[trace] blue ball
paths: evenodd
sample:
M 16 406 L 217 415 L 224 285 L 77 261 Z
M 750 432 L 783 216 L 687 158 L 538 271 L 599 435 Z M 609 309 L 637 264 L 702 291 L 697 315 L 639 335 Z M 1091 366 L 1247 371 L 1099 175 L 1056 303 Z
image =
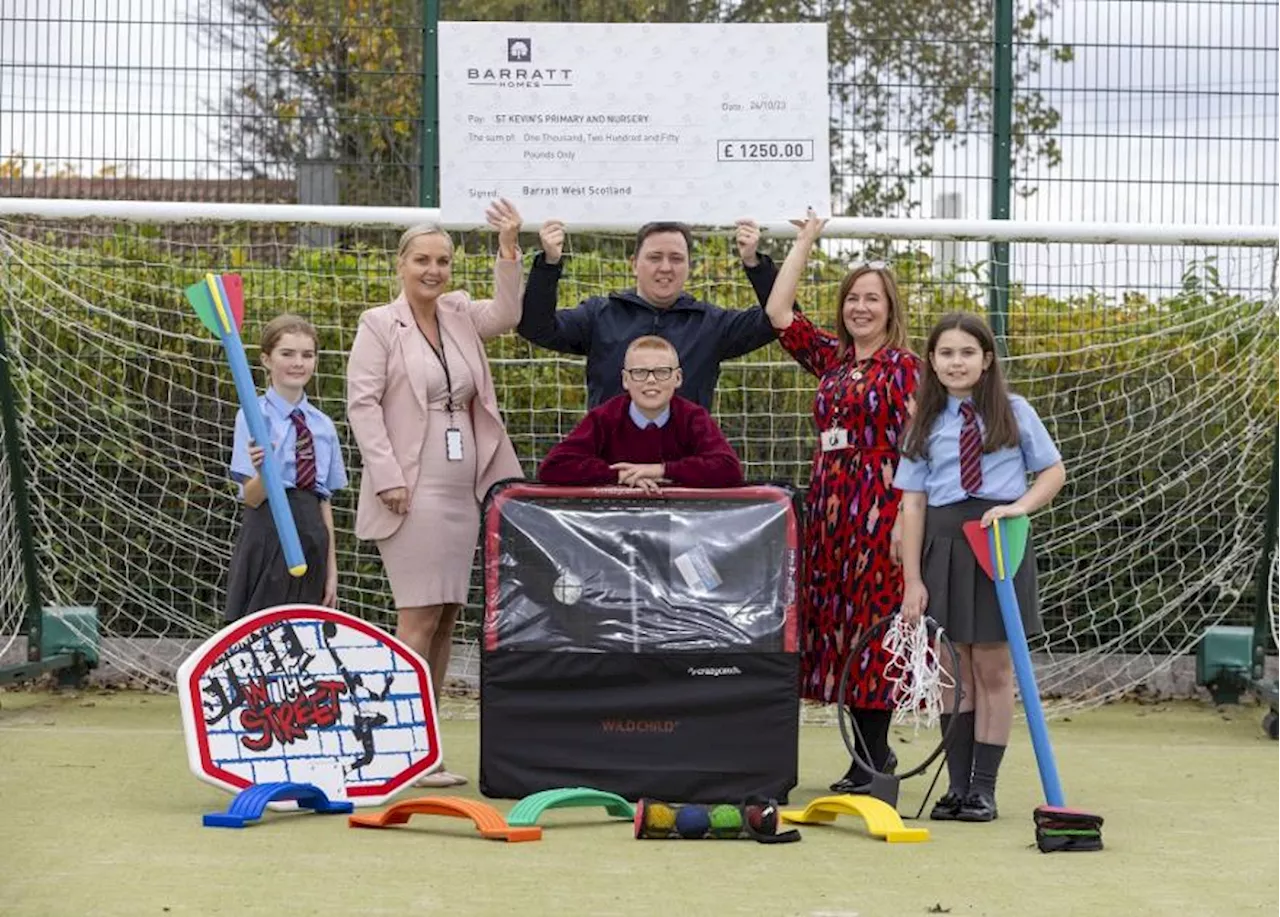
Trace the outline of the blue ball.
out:
M 675 828 L 682 838 L 693 839 L 700 839 L 706 837 L 712 824 L 706 807 L 699 805 L 685 805 L 676 813 Z

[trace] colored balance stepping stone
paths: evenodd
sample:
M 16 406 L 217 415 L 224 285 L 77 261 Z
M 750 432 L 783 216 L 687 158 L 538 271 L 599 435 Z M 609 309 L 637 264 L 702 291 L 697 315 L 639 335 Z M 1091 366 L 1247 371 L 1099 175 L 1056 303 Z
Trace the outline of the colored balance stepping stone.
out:
M 488 804 L 466 799 L 428 796 L 407 800 L 393 805 L 382 812 L 369 815 L 351 815 L 348 820 L 349 827 L 383 828 L 406 824 L 413 815 L 434 815 L 457 818 L 468 818 L 474 823 L 478 832 L 483 838 L 511 842 L 541 840 L 542 829 L 538 827 L 510 827 L 497 810 Z
M 880 837 L 889 843 L 918 843 L 928 841 L 930 837 L 928 829 L 905 827 L 896 809 L 879 799 L 865 795 L 844 794 L 816 798 L 803 811 L 787 810 L 779 813 L 785 822 L 800 824 L 821 824 L 833 822 L 840 815 L 852 815 L 861 817 L 865 823 L 869 834 L 873 837 Z
M 618 818 L 632 820 L 635 814 L 634 807 L 622 797 L 616 794 L 587 787 L 551 789 L 532 794 L 522 799 L 508 812 L 507 823 L 512 826 L 535 826 L 544 811 L 555 808 L 586 807 L 602 806 L 608 815 Z
M 295 801 L 300 809 L 309 809 L 319 814 L 344 814 L 353 812 L 353 804 L 347 801 L 331 801 L 323 790 L 313 784 L 292 782 L 273 782 L 250 786 L 238 793 L 225 813 L 210 813 L 203 816 L 203 825 L 207 827 L 244 828 L 250 822 L 260 820 L 270 802 Z

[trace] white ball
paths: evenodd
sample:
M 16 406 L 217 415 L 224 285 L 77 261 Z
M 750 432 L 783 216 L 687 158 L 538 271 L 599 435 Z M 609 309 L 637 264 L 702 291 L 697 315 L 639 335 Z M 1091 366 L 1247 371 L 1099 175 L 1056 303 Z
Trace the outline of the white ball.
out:
M 559 576 L 553 585 L 553 595 L 557 602 L 566 605 L 575 604 L 581 597 L 583 587 L 580 579 L 572 573 L 566 571 Z

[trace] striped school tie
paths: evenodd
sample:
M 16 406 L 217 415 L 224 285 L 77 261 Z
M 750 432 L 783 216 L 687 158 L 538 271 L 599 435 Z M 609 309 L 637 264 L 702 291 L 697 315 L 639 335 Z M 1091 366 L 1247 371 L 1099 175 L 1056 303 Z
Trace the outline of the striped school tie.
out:
M 965 492 L 971 495 L 976 493 L 981 489 L 983 481 L 981 462 L 983 439 L 977 420 L 976 412 L 971 402 L 964 402 L 959 406 L 962 419 L 962 426 L 959 439 L 961 485 Z
M 295 453 L 296 467 L 295 487 L 299 490 L 311 490 L 315 487 L 317 475 L 314 440 L 300 408 L 295 408 L 290 414 L 296 433 Z

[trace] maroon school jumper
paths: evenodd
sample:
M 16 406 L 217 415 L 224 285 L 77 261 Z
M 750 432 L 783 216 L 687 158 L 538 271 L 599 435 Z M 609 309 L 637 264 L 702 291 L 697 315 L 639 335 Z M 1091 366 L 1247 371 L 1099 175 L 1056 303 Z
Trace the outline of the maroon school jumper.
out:
M 739 459 L 710 414 L 698 404 L 678 396 L 672 398 L 668 422 L 661 428 L 651 424 L 640 430 L 630 416 L 631 397 L 624 393 L 591 410 L 565 439 L 550 450 L 539 468 L 538 479 L 545 484 L 590 486 L 618 484 L 618 472 L 609 468 L 612 463 L 665 464 L 665 479 L 677 486 L 706 488 L 739 486 L 744 482 Z

